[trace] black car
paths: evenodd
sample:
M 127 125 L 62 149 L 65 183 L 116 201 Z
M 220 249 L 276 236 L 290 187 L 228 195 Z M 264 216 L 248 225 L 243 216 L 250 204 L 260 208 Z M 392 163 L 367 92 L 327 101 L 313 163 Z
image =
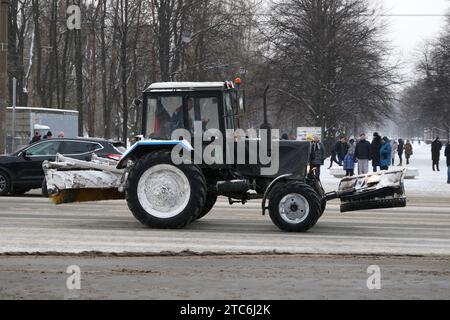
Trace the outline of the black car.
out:
M 101 157 L 118 160 L 125 150 L 122 143 L 98 139 L 80 138 L 75 139 L 52 139 L 39 141 L 12 154 L 0 156 L 0 196 L 11 194 L 22 194 L 32 189 L 42 188 L 44 178 L 44 173 L 42 167 L 43 162 L 47 160 L 54 161 L 57 153 L 76 159 L 89 161 L 94 153 Z

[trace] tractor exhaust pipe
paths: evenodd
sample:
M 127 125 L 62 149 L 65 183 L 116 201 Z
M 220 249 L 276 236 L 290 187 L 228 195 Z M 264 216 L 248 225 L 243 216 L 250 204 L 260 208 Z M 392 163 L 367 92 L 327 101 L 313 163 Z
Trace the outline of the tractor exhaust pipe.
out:
M 272 128 L 271 124 L 268 121 L 267 99 L 267 95 L 270 88 L 269 84 L 268 86 L 267 84 L 265 91 L 264 90 L 263 102 L 264 122 L 259 129 L 266 130 L 267 137 L 268 151 L 268 155 L 270 158 L 271 154 L 271 148 L 272 142 L 271 144 L 272 135 L 272 131 L 271 133 Z

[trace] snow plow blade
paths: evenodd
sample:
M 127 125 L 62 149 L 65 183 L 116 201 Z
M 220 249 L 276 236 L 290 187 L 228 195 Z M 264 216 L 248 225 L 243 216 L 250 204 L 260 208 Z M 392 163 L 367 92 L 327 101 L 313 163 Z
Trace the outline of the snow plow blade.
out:
M 406 169 L 401 170 L 383 171 L 382 172 L 359 176 L 345 178 L 341 180 L 338 192 L 336 194 L 341 201 L 341 213 L 347 212 L 366 210 L 391 208 L 400 207 L 406 207 L 407 201 L 405 194 L 404 180 Z
M 123 187 L 125 170 L 116 169 L 117 161 L 105 159 L 93 155 L 92 161 L 83 161 L 65 157 L 61 155 L 57 155 L 55 162 L 44 162 L 43 167 L 49 196 L 55 204 L 64 204 L 78 202 L 85 202 L 107 200 L 115 200 L 124 199 Z

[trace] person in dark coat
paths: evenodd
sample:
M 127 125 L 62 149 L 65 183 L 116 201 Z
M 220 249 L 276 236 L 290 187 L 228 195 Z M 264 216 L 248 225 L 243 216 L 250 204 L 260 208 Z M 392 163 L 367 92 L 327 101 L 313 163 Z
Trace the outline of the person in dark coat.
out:
M 447 183 L 450 184 L 450 140 L 449 140 L 446 146 L 445 153 L 446 158 L 447 162 L 448 174 L 448 178 L 446 179 L 448 179 Z
M 45 135 L 43 139 L 45 140 L 50 139 L 54 138 L 53 137 L 52 132 L 50 131 L 48 131 L 46 135 Z
M 344 156 L 345 157 L 348 151 L 349 146 L 346 140 L 346 137 L 342 136 L 341 136 L 339 141 L 335 144 L 334 149 L 337 159 L 339 163 L 339 167 L 343 165 Z
M 36 130 L 35 134 L 30 142 L 30 144 L 32 144 L 37 142 L 41 140 L 41 136 L 39 132 L 37 131 Z
M 433 142 L 431 147 L 433 166 L 433 171 L 440 171 L 439 165 L 440 159 L 440 154 L 442 147 L 442 143 L 439 138 L 438 136 Z
M 399 140 L 398 138 L 398 146 L 397 153 L 399 157 L 400 162 L 399 162 L 398 166 L 403 166 L 403 162 L 404 146 L 404 140 L 400 138 Z
M 314 135 L 313 140 L 311 146 L 311 155 L 310 162 L 311 170 L 316 169 L 317 176 L 320 177 L 321 166 L 324 165 L 325 155 L 325 151 L 324 146 L 320 141 L 319 137 Z
M 366 136 L 363 132 L 360 136 L 360 140 L 357 144 L 355 150 L 355 158 L 358 162 L 358 174 L 361 175 L 367 174 L 369 170 L 369 165 L 371 150 L 371 143 L 366 140 Z
M 382 144 L 382 139 L 380 135 L 376 132 L 375 132 L 373 136 L 373 140 L 371 146 L 371 158 L 372 162 L 373 172 L 377 172 L 380 165 L 380 151 Z

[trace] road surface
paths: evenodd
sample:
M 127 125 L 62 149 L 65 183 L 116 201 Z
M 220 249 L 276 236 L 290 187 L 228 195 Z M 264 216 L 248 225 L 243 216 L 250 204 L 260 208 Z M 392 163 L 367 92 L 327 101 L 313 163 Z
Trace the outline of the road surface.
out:
M 182 230 L 153 230 L 145 228 L 135 220 L 129 212 L 124 201 L 113 201 L 55 206 L 46 199 L 32 194 L 21 197 L 0 198 L 0 299 L 90 299 L 94 298 L 155 299 L 362 299 L 450 299 L 450 197 L 411 196 L 407 208 L 340 214 L 338 202 L 331 202 L 325 214 L 313 230 L 305 234 L 290 234 L 279 231 L 271 222 L 269 217 L 262 217 L 258 201 L 245 206 L 236 205 L 231 207 L 222 198 L 210 215 Z M 66 268 L 70 265 L 80 266 L 82 274 L 82 291 L 68 291 L 66 287 Z M 368 277 L 367 268 L 372 265 L 378 266 L 381 271 L 381 290 L 368 290 L 366 282 Z
M 450 255 L 450 198 L 411 197 L 407 208 L 340 214 L 337 201 L 329 203 L 326 213 L 313 230 L 305 234 L 290 234 L 279 231 L 272 223 L 269 217 L 261 215 L 260 202 L 256 202 L 243 206 L 239 205 L 229 206 L 225 200 L 221 199 L 211 214 L 202 220 L 194 223 L 182 230 L 153 230 L 145 228 L 132 217 L 124 201 L 116 201 L 55 206 L 46 199 L 33 196 L 9 197 L 0 199 L 0 253 L 44 253 L 48 252 L 69 253 L 78 253 L 96 251 L 111 253 L 150 253 L 191 251 L 197 253 L 253 253 L 339 254 L 404 255 Z

